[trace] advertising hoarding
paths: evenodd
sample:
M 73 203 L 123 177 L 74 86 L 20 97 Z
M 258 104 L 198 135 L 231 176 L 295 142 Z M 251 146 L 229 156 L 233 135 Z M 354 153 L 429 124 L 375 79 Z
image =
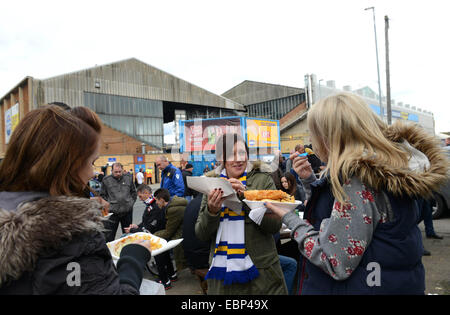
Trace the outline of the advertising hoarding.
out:
M 5 143 L 8 144 L 12 133 L 18 124 L 19 122 L 19 104 L 18 102 L 10 108 L 5 111 Z
M 235 133 L 242 134 L 240 117 L 230 117 L 232 118 L 216 119 L 209 119 L 189 121 L 185 121 L 183 125 L 183 136 L 181 137 L 183 142 L 183 152 L 189 152 L 210 151 L 215 150 L 215 144 L 218 138 L 224 133 Z
M 228 117 L 192 120 L 180 120 L 180 152 L 188 154 L 187 159 L 194 165 L 193 175 L 198 176 L 203 174 L 205 170 L 214 168 L 216 160 L 215 153 L 215 143 L 220 136 L 225 133 L 236 133 L 242 136 L 249 148 L 249 160 L 269 160 L 273 159 L 273 149 L 280 149 L 280 138 L 279 121 L 275 120 L 254 118 L 237 116 Z
M 247 144 L 249 148 L 279 147 L 279 134 L 278 121 L 268 120 L 251 119 L 247 119 L 246 122 Z

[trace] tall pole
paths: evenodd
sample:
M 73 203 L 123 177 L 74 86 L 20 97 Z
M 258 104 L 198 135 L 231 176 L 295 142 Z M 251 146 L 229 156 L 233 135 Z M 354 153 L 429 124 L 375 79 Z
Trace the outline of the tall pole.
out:
M 386 82 L 387 88 L 386 92 L 387 104 L 387 121 L 388 125 L 391 125 L 392 121 L 391 104 L 391 99 L 390 80 L 390 76 L 389 55 L 389 42 L 388 38 L 389 20 L 388 16 L 387 15 L 384 17 L 385 21 L 385 37 L 386 59 Z
M 378 93 L 379 97 L 380 113 L 381 118 L 384 120 L 382 99 L 381 92 L 380 69 L 379 71 L 379 67 L 378 51 L 377 40 L 376 30 L 375 13 L 375 8 L 374 7 L 370 7 L 365 9 L 366 10 L 371 10 L 373 11 L 374 31 L 375 38 L 376 56 L 377 65 L 378 85 Z
M 323 81 L 323 79 L 321 79 L 318 81 L 319 85 L 319 99 L 321 99 L 322 98 L 321 93 L 321 81 Z

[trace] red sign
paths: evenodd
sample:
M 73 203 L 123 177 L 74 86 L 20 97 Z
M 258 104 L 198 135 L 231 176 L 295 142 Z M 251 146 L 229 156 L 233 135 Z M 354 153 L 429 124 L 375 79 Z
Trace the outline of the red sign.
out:
M 208 151 L 215 150 L 215 143 L 220 136 L 225 133 L 237 133 L 241 135 L 241 129 L 240 118 L 230 118 L 226 119 L 198 120 L 184 123 L 184 152 L 203 151 Z

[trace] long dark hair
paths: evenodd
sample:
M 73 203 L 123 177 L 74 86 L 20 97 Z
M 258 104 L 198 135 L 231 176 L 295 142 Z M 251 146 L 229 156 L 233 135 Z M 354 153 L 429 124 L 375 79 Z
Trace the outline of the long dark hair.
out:
M 285 177 L 288 183 L 288 189 L 285 189 L 282 184 L 281 187 L 282 185 L 281 189 L 286 192 L 292 196 L 294 196 L 297 189 L 297 185 L 295 177 L 292 173 L 288 172 L 285 172 L 281 178 Z

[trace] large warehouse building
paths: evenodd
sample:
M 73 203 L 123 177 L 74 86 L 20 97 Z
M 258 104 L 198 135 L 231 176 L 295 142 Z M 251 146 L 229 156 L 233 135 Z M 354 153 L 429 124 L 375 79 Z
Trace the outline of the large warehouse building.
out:
M 179 133 L 179 121 L 200 118 L 212 118 L 236 116 L 245 116 L 279 120 L 281 152 L 287 154 L 299 143 L 310 143 L 309 131 L 306 124 L 308 108 L 320 98 L 342 91 L 349 91 L 362 96 L 372 109 L 380 115 L 380 109 L 376 94 L 368 87 L 356 90 L 346 85 L 342 90 L 336 88 L 334 81 L 327 81 L 325 86 L 319 83 L 315 75 L 305 75 L 305 88 L 300 88 L 245 80 L 221 95 L 215 94 L 136 59 L 129 59 L 45 79 L 26 77 L 0 99 L 0 160 L 4 156 L 12 131 L 23 116 L 31 110 L 52 102 L 63 102 L 72 107 L 79 106 L 89 107 L 99 115 L 104 124 L 102 136 L 101 158 L 97 162 L 98 166 L 109 164 L 115 161 L 123 163 L 127 170 L 150 169 L 158 181 L 158 174 L 154 162 L 156 155 L 169 152 L 169 146 L 164 143 L 164 124 L 173 122 L 176 137 Z M 402 119 L 417 123 L 434 135 L 434 118 L 432 113 L 400 102 L 393 102 L 392 111 L 393 120 Z M 174 161 L 180 161 L 182 157 L 170 154 Z
M 134 170 L 141 167 L 154 169 L 155 154 L 165 152 L 163 124 L 184 119 L 220 117 L 225 116 L 239 116 L 244 114 L 245 107 L 237 102 L 215 94 L 136 59 L 132 58 L 126 60 L 44 79 L 36 79 L 32 77 L 26 77 L 0 99 L 1 110 L 0 129 L 0 159 L 4 156 L 9 137 L 20 119 L 29 111 L 52 102 L 63 102 L 72 107 L 79 106 L 86 106 L 94 110 L 100 117 L 105 125 L 102 140 L 101 158 L 97 164 L 102 165 L 116 161 L 123 163 L 126 168 Z

